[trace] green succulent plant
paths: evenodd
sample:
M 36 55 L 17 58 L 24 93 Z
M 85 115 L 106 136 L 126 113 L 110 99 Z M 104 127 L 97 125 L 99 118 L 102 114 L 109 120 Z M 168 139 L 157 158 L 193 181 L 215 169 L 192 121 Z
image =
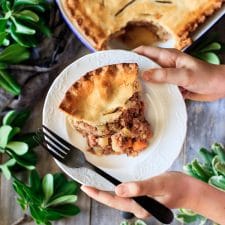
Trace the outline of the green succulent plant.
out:
M 205 149 L 207 148 L 202 148 L 199 150 L 199 154 L 202 158 L 204 162 L 200 162 L 196 159 L 184 166 L 184 170 L 187 174 L 205 182 L 214 187 L 220 190 L 225 192 L 225 150 L 222 144 L 216 143 L 212 145 L 210 150 Z M 198 221 L 200 225 L 204 225 L 206 223 L 207 219 L 202 216 L 195 213 L 190 210 L 184 209 L 179 209 L 179 211 L 177 215 L 176 216 L 177 220 L 181 221 L 183 223 L 190 223 Z
M 1 165 L 0 163 L 0 170 L 8 180 L 13 176 L 14 176 L 14 172 L 17 167 L 30 170 L 35 169 L 35 164 L 36 166 L 37 159 L 36 155 L 32 149 L 38 145 L 33 139 L 34 133 L 21 134 L 21 129 L 23 125 L 29 116 L 29 110 L 22 110 L 18 111 L 12 110 L 7 113 L 3 118 L 2 125 L 0 128 L 0 154 L 4 156 L 5 160 Z
M 77 200 L 77 194 L 79 189 L 77 183 L 74 181 L 68 181 L 63 174 L 59 173 L 53 174 L 47 174 L 41 179 L 39 175 L 36 170 L 32 170 L 29 179 L 29 184 L 25 184 L 17 179 L 14 180 L 13 185 L 14 189 L 18 195 L 17 201 L 19 205 L 20 205 L 24 212 L 29 211 L 29 213 L 33 219 L 37 224 L 51 225 L 51 221 L 58 220 L 67 217 L 74 216 L 80 212 L 79 208 L 74 204 Z

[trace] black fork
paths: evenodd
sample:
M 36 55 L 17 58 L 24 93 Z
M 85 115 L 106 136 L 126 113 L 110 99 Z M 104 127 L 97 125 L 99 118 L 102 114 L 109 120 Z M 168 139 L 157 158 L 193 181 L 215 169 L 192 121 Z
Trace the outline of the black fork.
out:
M 67 166 L 75 168 L 85 167 L 93 170 L 102 176 L 116 186 L 123 183 L 117 179 L 106 173 L 102 170 L 87 161 L 85 157 L 84 153 L 74 146 L 69 143 L 45 126 L 43 124 L 42 129 L 39 129 L 34 139 L 46 150 L 56 159 Z M 136 201 L 140 205 L 153 216 L 161 222 L 165 224 L 170 224 L 173 220 L 174 217 L 172 211 L 164 205 L 159 202 L 153 198 L 145 196 L 140 196 L 131 198 Z

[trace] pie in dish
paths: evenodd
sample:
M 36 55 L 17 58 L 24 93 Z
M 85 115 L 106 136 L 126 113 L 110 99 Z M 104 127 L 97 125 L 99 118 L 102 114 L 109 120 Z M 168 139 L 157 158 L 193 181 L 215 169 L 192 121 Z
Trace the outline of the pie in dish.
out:
M 68 118 L 73 127 L 83 135 L 87 140 L 89 147 L 89 151 L 97 155 L 120 154 L 125 154 L 135 156 L 148 146 L 149 140 L 152 136 L 152 131 L 150 126 L 144 116 L 144 104 L 141 98 L 141 86 L 138 79 L 138 66 L 134 63 L 125 63 L 121 64 L 109 65 L 87 73 L 71 86 L 66 93 L 59 107 L 62 110 L 68 115 Z
M 100 50 L 107 49 L 111 41 L 116 40 L 122 41 L 129 48 L 133 48 L 142 45 L 155 44 L 159 41 L 175 40 L 175 47 L 178 49 L 182 49 L 191 43 L 190 33 L 196 29 L 198 25 L 204 22 L 206 17 L 212 14 L 218 9 L 220 8 L 224 0 L 152 0 L 61 0 L 64 9 L 67 15 L 75 26 L 88 40 L 96 50 Z

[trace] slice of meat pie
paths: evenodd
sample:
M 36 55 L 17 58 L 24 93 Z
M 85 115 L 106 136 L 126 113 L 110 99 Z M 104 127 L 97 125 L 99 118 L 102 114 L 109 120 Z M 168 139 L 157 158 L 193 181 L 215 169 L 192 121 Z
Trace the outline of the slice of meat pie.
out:
M 144 104 L 140 97 L 141 88 L 138 79 L 138 65 L 134 63 L 124 63 L 122 64 L 110 65 L 97 69 L 86 74 L 71 86 L 66 93 L 64 98 L 59 107 L 62 110 L 68 115 L 73 127 L 82 134 L 86 138 L 91 152 L 98 155 L 119 154 L 125 154 L 134 156 L 147 147 L 149 140 L 152 136 L 151 128 L 144 116 Z

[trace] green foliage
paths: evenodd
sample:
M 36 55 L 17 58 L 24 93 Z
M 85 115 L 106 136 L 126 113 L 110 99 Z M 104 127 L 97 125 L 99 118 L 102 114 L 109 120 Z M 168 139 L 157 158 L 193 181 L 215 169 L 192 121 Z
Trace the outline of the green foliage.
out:
M 80 212 L 79 208 L 73 204 L 77 201 L 78 186 L 75 181 L 68 181 L 63 174 L 58 173 L 54 174 L 47 174 L 41 179 L 39 175 L 36 170 L 32 170 L 30 176 L 29 180 L 29 185 L 23 183 L 17 179 L 14 180 L 13 185 L 14 189 L 18 195 L 17 201 L 18 203 L 24 211 L 29 209 L 31 215 L 34 220 L 37 224 L 41 224 L 48 225 L 53 221 L 61 219 L 65 217 L 74 216 Z
M 29 134 L 23 135 L 20 134 L 22 126 L 28 118 L 29 112 L 26 110 L 17 111 L 13 110 L 4 115 L 2 126 L 0 128 L 0 154 L 5 155 L 6 161 L 2 164 L 0 164 L 0 169 L 6 178 L 9 180 L 14 173 L 15 168 L 19 167 L 30 170 L 34 169 L 36 164 L 37 160 L 36 156 L 32 149 L 38 145 L 35 142 L 32 138 L 33 134 Z M 31 138 L 26 138 L 29 136 Z
M 19 95 L 21 90 L 19 85 L 6 70 L 8 64 L 16 64 L 28 59 L 30 56 L 30 54 L 26 47 L 21 46 L 18 44 L 13 44 L 9 46 L 0 51 L 0 87 L 7 91 L 13 95 Z
M 216 37 L 212 38 L 214 39 L 206 39 L 201 42 L 190 54 L 200 59 L 209 63 L 219 65 L 221 62 L 219 57 L 219 53 L 223 50 L 223 45 L 220 43 L 216 41 Z
M 21 127 L 23 126 L 25 121 L 29 118 L 30 114 L 30 111 L 25 109 L 20 109 L 22 110 L 16 111 L 14 110 L 10 111 L 4 116 L 3 121 L 3 125 L 9 125 L 15 127 Z
M 190 210 L 184 209 L 179 209 L 179 213 L 176 215 L 176 219 L 182 223 L 192 223 L 198 221 L 199 223 L 199 225 L 204 225 L 206 223 L 207 219 L 202 216 L 197 214 Z
M 130 221 L 126 220 L 121 222 L 120 225 L 148 225 L 142 220 L 138 219 L 136 220 L 132 220 Z
M 196 159 L 194 160 L 190 163 L 184 166 L 184 171 L 189 175 L 201 180 L 218 189 L 225 192 L 225 150 L 222 144 L 216 143 L 212 145 L 210 150 L 203 148 L 199 149 L 199 154 L 202 158 L 204 162 L 200 162 Z M 195 213 L 189 210 L 184 209 L 180 209 L 177 215 L 176 216 L 177 220 L 181 221 L 183 223 L 189 223 L 197 221 L 199 221 L 199 224 L 204 225 L 207 220 L 207 219 L 202 216 Z
M 47 0 L 0 0 L 0 88 L 1 88 L 15 96 L 20 95 L 21 89 L 19 85 L 7 70 L 8 65 L 13 64 L 17 64 L 22 62 L 30 58 L 30 53 L 28 48 L 35 47 L 39 41 L 41 33 L 49 37 L 51 34 L 50 30 L 47 26 L 45 21 L 41 18 L 46 18 L 45 12 L 50 6 Z
M 13 186 L 18 195 L 17 202 L 24 211 L 29 210 L 31 216 L 37 224 L 41 224 L 50 225 L 52 221 L 61 219 L 65 217 L 77 215 L 80 210 L 74 204 L 77 200 L 78 186 L 75 181 L 68 181 L 65 176 L 59 173 L 53 174 L 47 174 L 41 179 L 35 168 L 37 160 L 36 156 L 32 149 L 36 147 L 37 143 L 33 140 L 34 133 L 21 134 L 21 129 L 30 115 L 28 110 L 22 109 L 24 110 L 17 111 L 13 110 L 8 112 L 3 118 L 2 122 L 2 126 L 0 126 L 0 154 L 4 155 L 6 159 L 4 163 L 0 165 L 0 170 L 8 180 L 13 176 L 14 177 Z M 18 167 L 31 171 L 29 178 L 29 184 L 24 183 L 18 179 L 16 177 L 14 173 Z
M 20 45 L 26 47 L 35 47 L 38 42 L 38 35 L 43 34 L 50 37 L 50 31 L 45 22 L 41 19 L 45 17 L 45 11 L 50 7 L 48 2 L 44 0 L 1 0 L 0 9 L 0 14 L 2 15 L 0 19 L 0 46 L 3 45 L 3 46 L 8 45 L 14 41 Z

